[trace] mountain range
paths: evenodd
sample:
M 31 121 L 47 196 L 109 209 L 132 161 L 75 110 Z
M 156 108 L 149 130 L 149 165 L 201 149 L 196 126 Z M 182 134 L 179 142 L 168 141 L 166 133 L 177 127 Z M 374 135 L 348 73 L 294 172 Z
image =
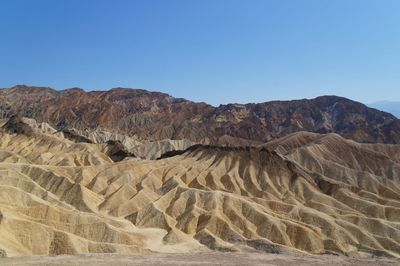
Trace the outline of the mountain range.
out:
M 253 104 L 233 104 L 214 106 L 175 98 L 163 93 L 120 88 L 107 91 L 86 91 L 79 89 L 57 90 L 41 87 L 18 86 L 0 91 L 0 257 L 94 253 L 188 253 L 216 251 L 231 252 L 258 252 L 302 256 L 312 254 L 327 254 L 354 257 L 383 257 L 400 258 L 400 122 L 395 116 L 342 97 L 324 96 L 309 100 L 281 101 Z
M 59 91 L 45 87 L 16 86 L 12 88 L 0 90 L 0 118 L 8 118 L 14 115 L 32 118 L 39 122 L 47 122 L 58 129 L 71 128 L 82 130 L 95 130 L 102 129 L 127 135 L 140 140 L 184 139 L 205 144 L 229 145 L 246 144 L 258 144 L 299 131 L 306 131 L 318 133 L 337 133 L 346 138 L 365 143 L 400 143 L 400 121 L 395 116 L 366 106 L 360 103 L 336 96 L 323 96 L 310 100 L 276 101 L 263 103 L 231 104 L 214 107 L 205 103 L 196 103 L 188 100 L 176 98 L 163 93 L 132 89 L 118 88 L 107 91 L 86 91 L 76 88 Z

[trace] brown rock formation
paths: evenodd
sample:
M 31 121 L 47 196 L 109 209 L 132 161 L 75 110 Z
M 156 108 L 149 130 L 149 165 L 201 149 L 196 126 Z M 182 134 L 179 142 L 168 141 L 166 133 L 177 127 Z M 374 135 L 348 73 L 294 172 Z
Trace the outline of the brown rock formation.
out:
M 320 133 L 338 133 L 344 137 L 360 142 L 377 143 L 400 143 L 400 121 L 390 114 L 367 107 L 360 103 L 336 96 L 323 96 L 310 100 L 278 101 L 255 104 L 231 104 L 214 107 L 204 103 L 196 103 L 183 99 L 178 99 L 162 93 L 139 90 L 119 88 L 108 91 L 96 91 L 86 92 L 80 89 L 70 89 L 62 91 L 58 91 L 48 88 L 17 86 L 12 88 L 0 90 L 0 117 L 9 117 L 14 114 L 50 123 L 59 129 L 69 128 L 84 129 L 105 129 L 109 131 L 137 137 L 142 140 L 185 139 L 195 142 L 217 144 L 238 145 L 258 144 L 299 131 L 306 131 Z

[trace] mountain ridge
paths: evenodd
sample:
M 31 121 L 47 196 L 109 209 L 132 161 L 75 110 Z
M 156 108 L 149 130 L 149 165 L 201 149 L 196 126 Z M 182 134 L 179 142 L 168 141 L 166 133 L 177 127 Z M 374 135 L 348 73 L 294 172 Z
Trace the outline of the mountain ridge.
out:
M 398 101 L 378 101 L 376 102 L 375 102 L 367 104 L 369 106 L 373 108 L 387 112 L 392 114 L 398 118 L 400 117 L 400 102 Z
M 40 122 L 46 122 L 59 129 L 68 128 L 86 129 L 103 129 L 136 137 L 139 140 L 186 139 L 198 143 L 222 145 L 249 144 L 259 144 L 300 131 L 307 131 L 319 133 L 337 133 L 344 137 L 360 142 L 373 143 L 400 143 L 400 120 L 391 114 L 370 108 L 360 103 L 338 96 L 322 96 L 312 99 L 241 104 L 228 104 L 215 107 L 205 103 L 199 103 L 181 98 L 175 98 L 165 93 L 148 91 L 140 89 L 116 88 L 106 91 L 91 91 L 87 92 L 82 89 L 75 88 L 58 91 L 47 87 L 17 86 L 0 90 L 0 118 L 7 118 L 16 115 L 35 119 Z

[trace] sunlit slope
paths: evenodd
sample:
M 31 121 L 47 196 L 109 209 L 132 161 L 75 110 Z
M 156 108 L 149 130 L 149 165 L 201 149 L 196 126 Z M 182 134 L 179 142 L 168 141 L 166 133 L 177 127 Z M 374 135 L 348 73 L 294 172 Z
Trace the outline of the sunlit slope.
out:
M 324 135 L 299 133 L 269 144 L 264 148 L 225 148 L 205 146 L 193 146 L 181 154 L 159 160 L 142 160 L 128 157 L 116 164 L 105 154 L 102 145 L 75 143 L 64 139 L 42 134 L 11 134 L 2 132 L 0 140 L 0 248 L 9 256 L 36 254 L 82 253 L 93 252 L 184 252 L 208 249 L 225 250 L 258 250 L 277 253 L 306 252 L 319 254 L 328 252 L 350 254 L 360 251 L 374 254 L 400 256 L 400 224 L 399 147 L 395 145 L 369 145 L 350 142 L 336 135 Z

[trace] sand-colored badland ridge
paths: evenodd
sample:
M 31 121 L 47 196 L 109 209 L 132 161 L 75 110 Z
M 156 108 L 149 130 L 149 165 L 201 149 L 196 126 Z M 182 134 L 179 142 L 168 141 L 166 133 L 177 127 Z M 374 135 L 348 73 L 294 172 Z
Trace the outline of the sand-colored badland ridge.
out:
M 246 148 L 233 148 L 198 145 L 157 160 L 150 160 L 128 157 L 118 162 L 113 161 L 107 154 L 107 144 L 76 143 L 44 126 L 45 130 L 34 130 L 28 133 L 13 133 L 3 129 L 0 133 L 0 254 L 11 257 L 41 254 L 176 252 L 180 253 L 212 250 L 225 251 L 258 251 L 289 254 L 323 254 L 327 253 L 353 255 L 364 253 L 400 257 L 400 145 L 362 144 L 347 140 L 335 134 L 320 134 L 300 132 L 258 147 Z

